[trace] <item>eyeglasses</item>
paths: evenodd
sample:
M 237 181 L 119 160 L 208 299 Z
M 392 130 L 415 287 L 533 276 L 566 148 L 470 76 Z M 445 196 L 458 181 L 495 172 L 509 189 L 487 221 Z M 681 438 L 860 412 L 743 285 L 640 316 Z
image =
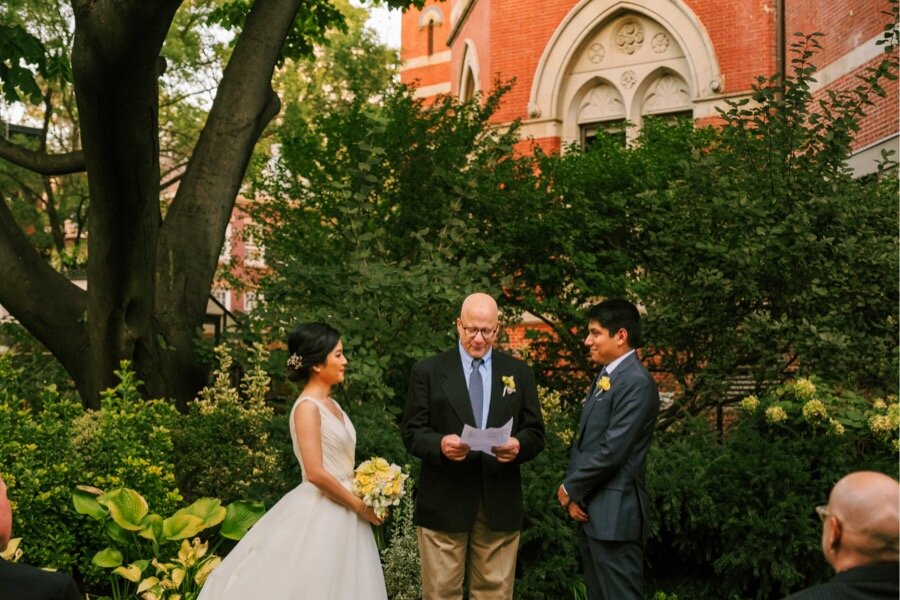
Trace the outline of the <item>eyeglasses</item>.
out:
M 498 328 L 497 326 L 490 328 L 481 328 L 465 326 L 460 322 L 460 326 L 467 336 L 473 339 L 480 333 L 482 337 L 485 341 L 489 341 L 496 335 Z
M 830 515 L 827 505 L 820 505 L 815 507 L 815 511 L 819 516 L 823 524 Z

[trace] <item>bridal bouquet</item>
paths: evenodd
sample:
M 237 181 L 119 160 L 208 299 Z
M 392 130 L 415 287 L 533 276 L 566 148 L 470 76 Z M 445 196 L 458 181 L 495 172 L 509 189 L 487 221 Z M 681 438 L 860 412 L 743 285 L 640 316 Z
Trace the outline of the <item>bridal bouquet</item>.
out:
M 373 457 L 372 459 L 362 462 L 355 470 L 352 488 L 354 493 L 364 501 L 366 505 L 374 508 L 377 516 L 382 519 L 387 513 L 387 508 L 391 506 L 397 506 L 405 493 L 405 482 L 408 476 L 398 465 L 389 463 L 381 457 Z

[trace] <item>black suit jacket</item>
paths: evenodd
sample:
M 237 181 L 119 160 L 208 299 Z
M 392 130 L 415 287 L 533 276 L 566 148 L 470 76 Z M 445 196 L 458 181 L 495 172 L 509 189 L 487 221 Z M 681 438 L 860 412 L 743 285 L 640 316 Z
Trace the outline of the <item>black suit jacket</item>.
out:
M 13 563 L 0 559 L 0 600 L 81 600 L 82 598 L 73 579 L 67 574 L 60 572 L 49 572 L 29 565 Z
M 440 441 L 447 434 L 462 434 L 463 424 L 475 425 L 458 347 L 447 352 L 424 359 L 412 367 L 403 421 L 403 439 L 408 450 L 423 461 L 417 488 L 415 520 L 417 525 L 440 531 L 457 532 L 469 531 L 473 525 L 480 500 L 484 501 L 484 508 L 489 527 L 498 531 L 513 531 L 521 529 L 523 513 L 520 465 L 536 456 L 544 446 L 544 427 L 533 373 L 526 363 L 493 349 L 491 397 L 487 427 L 498 427 L 513 419 L 512 434 L 521 444 L 516 460 L 505 464 L 482 452 L 470 452 L 464 461 L 452 462 L 441 453 Z M 503 376 L 513 376 L 516 391 L 504 393 Z
M 659 407 L 659 397 L 656 383 L 634 354 L 630 354 L 610 374 L 610 388 L 605 391 L 597 387 L 591 390 L 583 408 L 578 438 L 570 453 L 570 462 L 563 484 L 571 500 L 585 506 L 589 519 L 583 526 L 586 534 L 593 539 L 612 541 L 645 541 L 649 534 L 649 498 L 645 486 L 646 459 Z
M 893 562 L 888 563 L 880 563 L 852 568 L 837 574 L 827 582 L 807 589 L 790 596 L 784 600 L 876 600 L 885 599 L 896 600 L 900 595 L 900 586 L 898 582 L 900 578 L 900 564 Z

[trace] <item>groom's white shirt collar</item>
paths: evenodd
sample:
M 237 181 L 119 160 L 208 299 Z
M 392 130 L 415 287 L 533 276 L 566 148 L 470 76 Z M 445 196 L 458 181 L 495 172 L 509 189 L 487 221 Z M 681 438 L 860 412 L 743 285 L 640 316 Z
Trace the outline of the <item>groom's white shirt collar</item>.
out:
M 634 348 L 628 352 L 614 360 L 604 367 L 608 375 L 611 375 L 614 370 L 622 362 L 630 355 L 635 353 Z

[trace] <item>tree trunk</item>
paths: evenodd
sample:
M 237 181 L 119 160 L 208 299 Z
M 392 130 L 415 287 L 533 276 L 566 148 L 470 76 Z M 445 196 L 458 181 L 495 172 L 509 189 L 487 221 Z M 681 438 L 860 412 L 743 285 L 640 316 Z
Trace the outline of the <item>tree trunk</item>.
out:
M 159 360 L 154 326 L 155 262 L 160 220 L 159 196 L 158 89 L 157 85 L 159 52 L 179 2 L 170 1 L 145 3 L 75 2 L 76 31 L 72 51 L 73 74 L 90 195 L 88 215 L 92 233 L 88 237 L 88 294 L 87 307 L 88 356 L 91 386 L 84 403 L 95 405 L 100 391 L 115 384 L 114 371 L 124 359 L 132 360 L 139 375 L 146 376 L 152 371 L 146 367 Z M 157 391 L 155 382 L 146 382 L 149 395 Z
M 216 98 L 161 230 L 157 261 L 157 314 L 160 328 L 166 338 L 166 344 L 175 348 L 161 353 L 168 395 L 184 403 L 205 383 L 206 371 L 193 350 L 193 334 L 202 322 L 225 233 L 254 146 L 266 125 L 279 111 L 279 102 L 271 87 L 271 80 L 281 47 L 300 5 L 299 0 L 257 0 L 254 4 L 220 83 Z
M 226 228 L 252 151 L 264 128 L 280 107 L 270 81 L 284 41 L 302 0 L 255 0 L 219 86 L 216 99 L 164 222 L 161 218 L 158 111 L 159 52 L 181 0 L 73 0 L 76 27 L 71 60 L 84 151 L 58 157 L 23 150 L 0 139 L 0 157 L 35 171 L 52 175 L 86 169 L 89 183 L 88 292 L 83 292 L 49 267 L 30 246 L 4 203 L 0 202 L 0 268 L 4 274 L 0 302 L 61 361 L 75 381 L 86 407 L 98 407 L 100 392 L 116 383 L 114 372 L 123 360 L 131 360 L 148 396 L 175 399 L 183 409 L 205 383 L 207 372 L 195 349 Z
M 86 356 L 88 342 L 84 321 L 86 306 L 86 293 L 50 267 L 34 248 L 19 227 L 5 202 L 0 201 L 0 271 L 3 275 L 3 283 L 0 287 L 0 303 L 57 358 L 76 383 L 83 398 L 88 398 L 92 388 Z

